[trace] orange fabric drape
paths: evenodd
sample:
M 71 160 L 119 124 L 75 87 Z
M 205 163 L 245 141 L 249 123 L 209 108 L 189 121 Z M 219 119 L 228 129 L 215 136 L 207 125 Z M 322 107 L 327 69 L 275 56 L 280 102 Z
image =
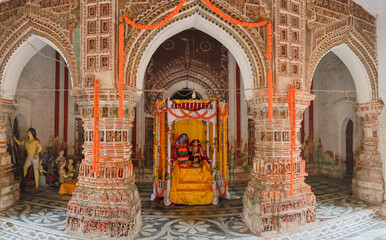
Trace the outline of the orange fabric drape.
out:
M 165 19 L 157 23 L 149 25 L 138 24 L 129 19 L 128 17 L 124 16 L 123 17 L 126 23 L 127 23 L 136 28 L 143 29 L 154 29 L 162 26 L 166 24 L 179 12 L 186 0 L 181 0 L 179 4 L 177 6 L 173 11 L 172 13 L 168 15 Z
M 119 98 L 119 105 L 118 116 L 119 118 L 123 118 L 123 90 L 124 66 L 124 24 L 122 23 L 120 24 L 119 25 L 119 77 L 119 84 L 118 88 Z
M 293 196 L 293 175 L 294 177 L 293 168 L 293 153 L 296 148 L 296 116 L 295 95 L 295 89 L 293 85 L 290 85 L 289 90 L 288 100 L 288 104 L 290 116 L 290 131 L 291 135 L 290 142 L 291 145 L 290 150 L 290 178 L 290 196 Z
M 95 80 L 94 83 L 94 121 L 93 130 L 94 134 L 93 145 L 93 172 L 97 174 L 99 170 L 100 147 L 100 143 L 99 122 L 99 80 Z

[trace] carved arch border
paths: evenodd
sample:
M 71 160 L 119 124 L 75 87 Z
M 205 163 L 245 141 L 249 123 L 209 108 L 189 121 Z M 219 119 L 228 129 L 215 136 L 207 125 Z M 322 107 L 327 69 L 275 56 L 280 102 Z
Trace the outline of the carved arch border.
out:
M 377 63 L 377 59 L 375 55 L 366 51 L 364 46 L 368 46 L 368 45 L 361 35 L 351 27 L 346 26 L 340 29 L 333 33 L 326 36 L 311 53 L 309 59 L 307 63 L 308 67 L 305 87 L 306 85 L 306 90 L 311 90 L 312 79 L 317 66 L 321 59 L 330 51 L 334 48 L 342 44 L 346 44 L 351 51 L 356 55 L 365 69 L 369 79 L 370 90 L 371 92 L 369 94 L 371 99 L 378 99 L 378 84 Z
M 3 46 L 0 46 L 0 56 L 4 56 L 0 60 L 0 85 L 2 86 L 4 82 L 4 72 L 9 61 L 11 57 L 14 53 L 23 43 L 27 41 L 30 36 L 35 35 L 42 37 L 53 43 L 60 51 L 62 55 L 65 59 L 68 66 L 69 71 L 72 81 L 72 87 L 75 88 L 78 84 L 78 69 L 76 59 L 73 50 L 72 46 L 69 41 L 67 37 L 60 31 L 56 28 L 53 28 L 48 25 L 32 19 L 28 19 L 20 24 L 16 31 L 9 37 Z
M 210 97 L 214 97 L 219 96 L 222 94 L 221 93 L 218 89 L 219 87 L 214 80 L 204 74 L 196 72 L 197 71 L 189 71 L 190 75 L 189 81 L 192 82 L 196 83 L 202 86 L 206 89 L 208 89 L 207 94 Z M 186 76 L 186 71 L 178 71 L 180 72 L 175 72 L 170 74 L 163 82 L 164 84 L 159 86 L 157 89 L 168 89 L 172 86 L 182 81 L 183 81 Z M 158 93 L 153 95 L 149 98 L 150 106 L 157 100 L 155 99 L 162 99 L 162 93 Z M 215 88 L 211 87 L 215 85 Z
M 243 50 L 248 59 L 247 60 L 253 76 L 252 82 L 253 88 L 266 87 L 266 71 L 267 63 L 265 43 L 264 41 L 255 29 L 247 28 L 242 27 L 226 21 L 220 17 L 200 1 L 198 2 L 191 2 L 184 6 L 176 17 L 167 24 L 159 28 L 151 30 L 132 29 L 129 35 L 129 39 L 125 47 L 126 57 L 126 61 L 124 66 L 125 72 L 125 83 L 133 87 L 141 89 L 144 86 L 137 86 L 137 76 L 140 63 L 145 51 L 149 46 L 150 42 L 167 27 L 193 15 L 197 14 L 205 20 L 210 22 L 219 27 L 236 41 Z M 154 9 L 148 10 L 148 14 L 142 14 L 143 18 L 139 21 L 146 24 L 153 22 L 157 22 L 162 19 L 174 9 L 174 3 L 169 3 Z M 217 6 L 226 13 L 225 5 Z M 262 82 L 261 86 L 258 85 Z

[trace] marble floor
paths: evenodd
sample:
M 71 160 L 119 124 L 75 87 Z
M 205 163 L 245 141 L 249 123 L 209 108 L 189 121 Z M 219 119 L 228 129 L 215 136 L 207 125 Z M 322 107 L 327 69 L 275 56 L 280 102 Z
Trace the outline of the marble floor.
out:
M 141 193 L 143 225 L 139 239 L 164 239 L 168 240 L 189 239 L 195 240 L 204 239 L 263 239 L 255 236 L 249 231 L 241 219 L 242 205 L 242 198 L 246 183 L 242 184 L 230 184 L 230 192 L 232 200 L 221 199 L 219 205 L 195 206 L 183 206 L 167 207 L 159 203 L 150 202 L 151 186 L 138 184 L 138 188 Z M 267 235 L 264 239 L 325 239 L 386 240 L 386 221 L 377 217 L 378 207 L 351 198 L 350 181 L 318 177 L 309 177 L 307 180 L 317 197 L 317 221 L 293 233 L 289 232 L 276 235 Z M 62 196 L 56 194 L 55 190 L 46 190 L 33 194 L 22 194 L 20 203 L 5 211 L 0 212 L 0 239 L 77 239 L 75 237 L 64 234 L 66 226 L 66 206 L 71 196 L 66 195 Z

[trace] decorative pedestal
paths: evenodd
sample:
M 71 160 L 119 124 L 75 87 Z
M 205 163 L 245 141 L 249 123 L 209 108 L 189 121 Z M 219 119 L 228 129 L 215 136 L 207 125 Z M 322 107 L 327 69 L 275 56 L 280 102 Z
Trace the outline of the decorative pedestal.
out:
M 7 100 L 1 100 L 0 130 L 0 210 L 3 210 L 15 204 L 19 199 L 19 182 L 14 180 L 13 167 L 11 157 L 7 151 L 7 137 L 6 133 L 8 128 L 8 116 L 14 109 L 13 101 Z
M 257 132 L 256 151 L 251 176 L 251 180 L 248 185 L 243 200 L 244 207 L 243 212 L 244 221 L 251 231 L 257 235 L 261 235 L 265 233 L 275 233 L 285 231 L 315 221 L 315 208 L 316 204 L 315 195 L 311 192 L 311 188 L 304 181 L 306 175 L 305 170 L 305 161 L 299 156 L 300 152 L 300 145 L 298 141 L 296 143 L 296 149 L 293 154 L 293 196 L 290 196 L 291 177 L 290 144 L 290 117 L 288 109 L 288 93 L 275 93 L 273 108 L 273 120 L 268 120 L 267 112 L 267 98 L 258 96 L 250 102 L 251 110 L 254 114 L 255 128 Z M 299 93 L 296 97 L 296 131 L 298 134 L 304 110 L 312 99 L 311 95 Z
M 100 152 L 99 171 L 97 175 L 93 171 L 93 93 L 89 92 L 85 92 L 74 97 L 81 108 L 81 116 L 84 121 L 85 138 L 84 151 L 85 158 L 82 162 L 78 179 L 77 187 L 74 192 L 71 200 L 68 205 L 67 222 L 67 233 L 75 233 L 89 239 L 95 237 L 116 238 L 123 237 L 126 239 L 135 239 L 139 232 L 142 226 L 140 197 L 135 184 L 134 177 L 133 166 L 130 158 L 132 149 L 131 140 L 132 123 L 134 118 L 133 109 L 136 103 L 134 100 L 134 93 L 125 94 L 124 101 L 124 116 L 122 119 L 118 118 L 118 100 L 111 97 L 117 94 L 113 92 L 101 91 L 100 96 L 100 118 L 99 122 L 100 136 Z
M 383 203 L 384 199 L 384 183 L 382 171 L 382 162 L 378 148 L 378 130 L 379 124 L 378 119 L 382 111 L 384 105 L 382 100 L 356 105 L 356 112 L 362 119 L 362 123 L 364 131 L 363 150 L 360 154 L 358 161 L 356 163 L 354 170 L 354 174 L 352 182 L 352 189 L 354 197 L 361 200 L 378 205 Z

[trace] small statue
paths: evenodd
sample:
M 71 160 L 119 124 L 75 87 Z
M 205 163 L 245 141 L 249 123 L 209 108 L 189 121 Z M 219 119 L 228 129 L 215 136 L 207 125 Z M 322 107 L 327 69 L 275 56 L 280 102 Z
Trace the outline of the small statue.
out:
M 41 176 L 45 174 L 43 173 L 47 173 L 44 169 L 42 165 L 43 161 L 44 160 L 40 160 L 39 165 L 39 172 Z
M 62 149 L 59 153 L 59 155 L 55 160 L 55 162 L 58 166 L 58 171 L 59 169 L 60 162 L 66 162 L 66 160 L 64 156 L 64 152 Z
M 194 139 L 191 143 L 191 145 L 189 148 L 192 163 L 192 167 L 201 167 L 201 164 L 202 160 L 206 160 L 206 155 L 198 139 Z
M 73 159 L 69 159 L 68 162 L 67 168 L 69 173 L 73 173 L 73 175 L 76 175 L 77 172 L 74 166 L 73 165 Z
M 74 175 L 74 173 L 66 172 L 65 168 L 66 164 L 66 162 L 64 161 L 60 161 L 58 167 L 59 165 L 59 183 L 61 183 L 61 184 L 70 180 L 72 180 L 72 178 Z
M 181 134 L 175 143 L 174 150 L 174 160 L 177 160 L 179 164 L 179 167 L 184 168 L 190 167 L 189 166 L 188 162 L 189 160 L 189 151 L 188 153 L 189 142 L 187 134 Z
M 36 138 L 37 134 L 35 129 L 33 128 L 29 128 L 27 132 L 28 139 L 23 141 L 19 141 L 16 137 L 14 138 L 17 144 L 20 145 L 25 145 L 27 152 L 27 158 L 23 168 L 24 176 L 25 177 L 26 177 L 28 169 L 32 163 L 32 166 L 33 164 L 35 183 L 35 188 L 39 188 L 39 182 L 38 184 L 39 174 L 39 154 L 42 150 L 42 147 L 38 138 Z

